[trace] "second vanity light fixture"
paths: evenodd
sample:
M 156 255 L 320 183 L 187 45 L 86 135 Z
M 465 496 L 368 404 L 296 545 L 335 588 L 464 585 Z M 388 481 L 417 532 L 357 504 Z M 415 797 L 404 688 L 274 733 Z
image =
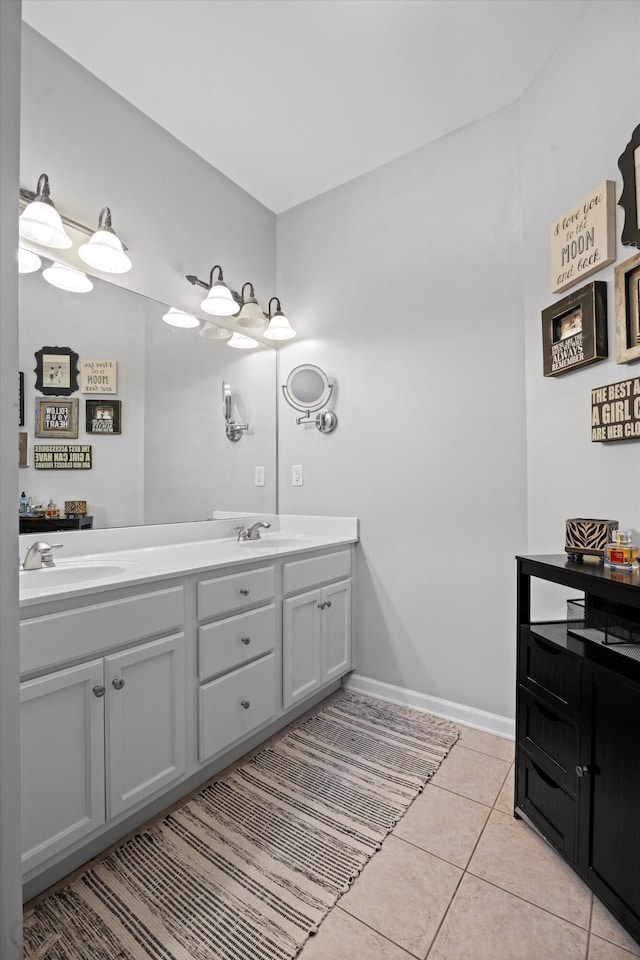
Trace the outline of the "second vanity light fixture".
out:
M 267 340 L 282 341 L 293 338 L 297 335 L 283 312 L 279 298 L 273 296 L 269 302 L 268 312 L 266 316 L 256 298 L 253 284 L 248 281 L 244 283 L 239 295 L 225 284 L 221 266 L 217 264 L 211 268 L 208 284 L 194 275 L 187 275 L 186 279 L 193 285 L 200 286 L 208 291 L 207 295 L 201 303 L 201 309 L 212 316 L 232 318 L 235 325 L 259 332 L 266 326 L 262 334 Z M 246 349 L 258 345 L 256 341 L 239 333 L 232 335 L 228 342 L 228 346 Z M 207 336 L 203 329 L 200 334 Z M 217 279 L 213 279 L 217 270 Z M 275 307 L 272 313 L 272 303 Z

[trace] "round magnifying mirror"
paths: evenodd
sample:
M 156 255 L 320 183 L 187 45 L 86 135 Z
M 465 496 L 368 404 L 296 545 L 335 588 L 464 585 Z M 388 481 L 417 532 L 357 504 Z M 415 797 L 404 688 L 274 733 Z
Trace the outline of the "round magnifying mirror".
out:
M 321 368 L 311 364 L 304 364 L 296 367 L 292 370 L 283 389 L 284 394 L 288 402 L 297 409 L 304 410 L 318 410 L 327 404 L 333 389 L 333 385 L 329 383 L 327 376 Z

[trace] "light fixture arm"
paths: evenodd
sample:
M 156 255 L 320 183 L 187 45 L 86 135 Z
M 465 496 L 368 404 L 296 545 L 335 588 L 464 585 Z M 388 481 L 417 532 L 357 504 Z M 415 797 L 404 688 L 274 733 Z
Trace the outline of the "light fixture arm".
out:
M 110 208 L 105 206 L 102 209 L 99 214 L 98 223 L 98 228 L 97 229 L 116 234 L 112 227 L 111 213 Z
M 278 297 L 274 296 L 269 300 L 268 309 L 268 315 L 271 320 L 272 316 L 271 309 L 271 305 L 275 300 L 277 305 L 276 313 L 282 313 L 281 304 Z
M 213 275 L 215 270 L 219 271 L 218 279 L 219 283 L 224 281 L 223 273 L 222 269 L 220 265 L 214 265 L 211 269 L 210 273 L 209 282 L 209 288 L 213 287 Z
M 40 202 L 46 203 L 54 207 L 54 205 L 50 197 L 50 189 L 48 177 L 47 173 L 42 173 L 37 181 L 36 193 L 32 199 L 36 199 Z
M 207 291 L 211 289 L 213 285 L 213 274 L 215 270 L 219 271 L 218 281 L 223 282 L 223 273 L 222 268 L 218 265 L 214 265 L 210 272 L 209 282 L 208 283 L 200 279 L 194 275 L 186 275 L 186 279 L 193 285 L 201 287 Z M 233 298 L 238 304 L 242 305 L 242 298 L 237 292 L 229 288 Z
M 250 287 L 250 298 L 255 301 L 255 293 L 253 284 L 247 280 L 243 285 L 241 289 L 240 297 L 242 302 L 245 302 L 244 292 L 246 287 Z

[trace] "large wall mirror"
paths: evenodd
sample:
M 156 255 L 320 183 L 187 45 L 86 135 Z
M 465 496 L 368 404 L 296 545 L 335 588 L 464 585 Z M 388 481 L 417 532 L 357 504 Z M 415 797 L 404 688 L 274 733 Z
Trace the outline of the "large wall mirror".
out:
M 276 350 L 261 344 L 256 350 L 233 350 L 226 342 L 200 337 L 197 329 L 181 329 L 162 322 L 167 306 L 95 277 L 90 293 L 70 293 L 50 285 L 39 271 L 20 277 L 20 369 L 24 374 L 24 425 L 27 465 L 19 470 L 20 490 L 44 505 L 52 499 L 62 511 L 65 501 L 84 500 L 97 528 L 211 519 L 213 511 L 276 513 Z M 35 436 L 36 392 L 35 354 L 44 346 L 68 347 L 82 359 L 114 360 L 117 364 L 117 391 L 112 398 L 121 402 L 119 435 L 86 431 L 86 401 L 101 399 L 101 395 L 76 392 L 71 395 L 78 400 L 78 439 L 61 442 L 92 445 L 92 469 L 42 470 L 33 466 L 33 446 L 59 442 Z M 250 425 L 238 443 L 228 442 L 221 395 L 223 381 L 230 385 L 234 418 Z M 264 467 L 264 485 L 256 486 L 256 467 Z

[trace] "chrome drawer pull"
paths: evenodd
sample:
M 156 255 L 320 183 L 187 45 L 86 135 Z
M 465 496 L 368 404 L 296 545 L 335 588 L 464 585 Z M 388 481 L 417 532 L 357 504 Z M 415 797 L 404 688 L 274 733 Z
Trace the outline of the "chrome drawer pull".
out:
M 325 605 L 327 607 L 331 607 L 332 603 L 330 600 L 328 600 Z
M 121 690 L 124 686 L 125 682 L 123 678 L 117 678 L 112 681 L 112 686 L 117 690 Z
M 324 603 L 318 603 L 317 605 L 320 610 L 324 609 L 325 605 Z
M 241 700 L 241 705 L 245 710 L 249 709 L 250 705 L 250 701 L 248 700 Z
M 93 692 L 96 697 L 104 697 L 106 690 L 105 686 L 101 685 L 95 685 L 93 688 Z
M 249 594 L 249 589 L 245 588 L 240 588 L 240 591 L 239 591 L 242 596 L 248 596 Z
M 586 776 L 590 772 L 588 766 L 584 765 L 577 765 L 575 769 L 576 775 L 580 778 Z
M 241 638 L 241 642 L 245 645 L 249 645 L 251 641 L 251 637 L 249 636 L 242 636 Z

